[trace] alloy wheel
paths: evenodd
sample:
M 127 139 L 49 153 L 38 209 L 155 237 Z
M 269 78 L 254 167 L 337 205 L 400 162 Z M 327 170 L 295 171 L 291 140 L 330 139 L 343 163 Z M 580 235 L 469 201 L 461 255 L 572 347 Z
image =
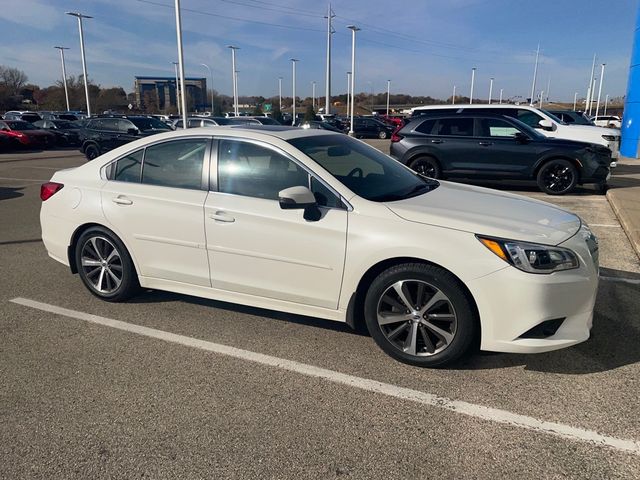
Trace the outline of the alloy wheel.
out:
M 435 167 L 432 162 L 425 160 L 419 160 L 412 165 L 413 170 L 422 175 L 431 178 L 436 178 L 437 172 Z
M 122 258 L 115 245 L 108 239 L 102 236 L 92 236 L 87 239 L 83 245 L 81 252 L 81 266 L 85 277 L 91 286 L 98 292 L 102 294 L 109 294 L 115 292 L 120 286 L 122 282 L 124 273 L 123 268 Z
M 546 187 L 551 191 L 558 193 L 565 191 L 574 183 L 574 172 L 567 166 L 558 164 L 548 167 L 543 174 L 543 179 Z
M 394 283 L 386 289 L 379 299 L 377 309 L 377 321 L 384 336 L 395 348 L 406 354 L 416 356 L 430 356 L 441 352 L 449 346 L 456 335 L 458 320 L 454 307 L 450 299 L 440 290 L 427 282 L 419 280 L 402 280 Z

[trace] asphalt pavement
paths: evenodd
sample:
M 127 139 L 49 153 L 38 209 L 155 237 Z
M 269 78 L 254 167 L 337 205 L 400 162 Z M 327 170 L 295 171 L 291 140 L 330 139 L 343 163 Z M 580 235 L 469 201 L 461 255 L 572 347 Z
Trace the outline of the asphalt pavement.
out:
M 110 304 L 93 297 L 67 268 L 48 258 L 40 239 L 38 186 L 57 170 L 85 163 L 77 151 L 0 154 L 0 478 L 423 478 L 640 478 L 640 263 L 606 197 L 587 186 L 565 197 L 549 197 L 526 185 L 490 185 L 548 201 L 574 211 L 587 221 L 600 239 L 602 278 L 597 300 L 592 339 L 576 347 L 540 355 L 478 354 L 452 369 L 428 370 L 402 365 L 384 354 L 369 337 L 336 323 L 150 290 L 123 304 Z

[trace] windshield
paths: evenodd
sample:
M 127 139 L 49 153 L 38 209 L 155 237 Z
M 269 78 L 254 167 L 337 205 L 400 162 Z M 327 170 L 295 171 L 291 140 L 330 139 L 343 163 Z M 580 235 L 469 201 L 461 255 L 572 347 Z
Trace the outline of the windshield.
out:
M 551 118 L 553 120 L 560 124 L 565 125 L 567 125 L 567 123 L 563 121 L 552 113 L 548 111 L 543 109 L 538 109 L 541 111 Z
M 157 130 L 170 131 L 171 129 L 167 124 L 154 118 L 128 118 L 132 123 L 141 130 Z
M 405 167 L 400 163 L 366 144 L 345 135 L 332 134 L 328 135 L 298 137 L 288 142 L 318 163 L 344 185 L 359 196 L 368 200 L 382 202 L 400 200 L 423 194 L 432 190 L 439 185 L 437 181 L 423 177 Z
M 5 121 L 5 122 L 9 127 L 12 130 L 22 131 L 25 130 L 36 130 L 37 128 L 30 123 L 29 123 L 25 121 Z

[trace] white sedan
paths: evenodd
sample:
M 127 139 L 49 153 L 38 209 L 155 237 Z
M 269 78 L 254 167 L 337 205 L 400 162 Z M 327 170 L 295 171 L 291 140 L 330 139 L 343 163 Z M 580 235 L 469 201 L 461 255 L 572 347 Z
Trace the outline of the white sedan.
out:
M 164 133 L 126 144 L 78 168 L 57 172 L 41 189 L 41 221 L 43 241 L 51 258 L 71 267 L 91 293 L 107 301 L 123 301 L 145 287 L 355 324 L 363 320 L 376 343 L 393 358 L 417 366 L 441 366 L 455 361 L 479 345 L 482 350 L 529 353 L 544 352 L 577 344 L 589 338 L 598 281 L 598 242 L 578 216 L 546 203 L 488 189 L 426 179 L 365 143 L 341 134 L 287 127 L 213 127 Z

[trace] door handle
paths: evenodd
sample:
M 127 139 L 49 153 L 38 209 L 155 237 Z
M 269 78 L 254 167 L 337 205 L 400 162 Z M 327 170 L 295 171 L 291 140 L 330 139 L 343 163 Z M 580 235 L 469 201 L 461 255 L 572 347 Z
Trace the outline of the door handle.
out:
M 112 202 L 117 204 L 120 205 L 132 205 L 133 203 L 133 201 L 127 198 L 122 196 L 117 196 L 119 197 L 114 197 L 112 200 Z
M 488 142 L 482 141 L 478 143 L 479 145 L 484 146 L 488 146 L 492 145 L 492 142 Z
M 444 143 L 444 141 L 439 139 L 438 139 L 431 140 L 431 143 L 434 144 L 439 144 Z
M 222 211 L 216 211 L 216 212 L 209 215 L 209 219 L 210 218 L 218 222 L 228 223 L 232 223 L 235 222 L 235 218 L 227 214 L 226 212 Z

